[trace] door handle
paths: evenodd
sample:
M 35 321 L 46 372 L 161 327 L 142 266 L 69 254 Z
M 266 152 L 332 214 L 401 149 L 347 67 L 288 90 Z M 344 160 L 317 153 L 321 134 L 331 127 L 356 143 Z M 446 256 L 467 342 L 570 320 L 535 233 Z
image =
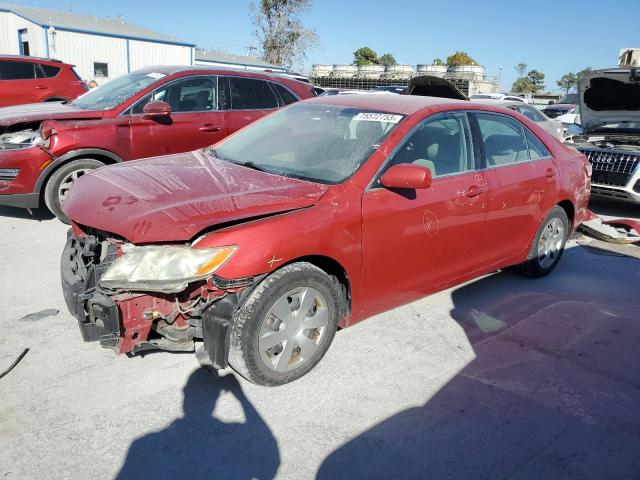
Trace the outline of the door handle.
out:
M 45 86 L 39 85 L 34 88 L 38 89 L 47 89 L 47 87 Z
M 472 198 L 482 195 L 487 190 L 483 187 L 480 187 L 475 185 L 470 187 L 464 192 L 465 197 Z
M 199 128 L 200 131 L 205 132 L 209 132 L 213 133 L 221 131 L 221 127 L 212 125 L 211 124 L 207 124 Z
M 545 177 L 548 179 L 551 179 L 555 177 L 556 176 L 556 172 L 555 169 L 550 168 L 548 169 L 547 169 L 545 173 Z

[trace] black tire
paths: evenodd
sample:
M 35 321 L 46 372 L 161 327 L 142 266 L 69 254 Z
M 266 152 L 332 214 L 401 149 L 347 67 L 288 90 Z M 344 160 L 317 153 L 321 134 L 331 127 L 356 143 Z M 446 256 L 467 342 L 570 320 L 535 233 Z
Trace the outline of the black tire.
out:
M 554 206 L 545 218 L 533 239 L 527 260 L 522 265 L 522 272 L 529 277 L 536 278 L 546 276 L 555 268 L 561 257 L 568 238 L 569 230 L 569 221 L 565 210 L 558 206 Z M 538 248 L 541 243 L 541 239 L 545 233 L 545 229 L 549 229 L 552 221 L 557 221 L 561 222 L 563 229 L 563 234 L 557 254 L 548 264 L 544 262 L 539 253 Z
M 64 214 L 59 196 L 59 192 L 62 182 L 75 172 L 82 172 L 99 168 L 106 164 L 94 159 L 78 159 L 69 162 L 63 165 L 54 172 L 49 179 L 46 184 L 44 192 L 44 201 L 49 210 L 60 220 L 64 223 L 70 223 L 68 217 Z
M 327 351 L 335 335 L 340 317 L 340 313 L 344 311 L 344 300 L 337 287 L 335 281 L 322 270 L 310 263 L 300 262 L 284 266 L 264 279 L 251 293 L 235 312 L 229 355 L 229 364 L 238 373 L 251 382 L 265 386 L 279 386 L 295 380 L 306 374 L 320 361 Z M 328 314 L 328 323 L 319 339 L 315 352 L 308 359 L 301 362 L 299 366 L 285 372 L 279 372 L 267 365 L 260 353 L 258 343 L 263 321 L 268 321 L 267 315 L 273 306 L 286 295 L 297 288 L 311 288 L 320 293 L 325 301 Z

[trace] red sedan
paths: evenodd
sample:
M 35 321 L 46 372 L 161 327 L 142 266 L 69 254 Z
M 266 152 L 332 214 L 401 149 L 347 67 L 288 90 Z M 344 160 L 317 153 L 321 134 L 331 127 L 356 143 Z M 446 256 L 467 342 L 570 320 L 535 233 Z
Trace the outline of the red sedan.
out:
M 122 353 L 153 349 L 196 352 L 202 362 L 221 369 L 229 365 L 246 378 L 261 385 L 280 385 L 298 378 L 313 368 L 327 351 L 337 329 L 431 293 L 508 266 L 521 265 L 523 273 L 535 277 L 548 274 L 558 263 L 567 239 L 584 217 L 591 184 L 587 159 L 511 109 L 454 100 L 414 96 L 356 95 L 324 97 L 294 104 L 259 121 L 208 149 L 102 168 L 80 179 L 64 206 L 73 223 L 62 259 L 62 283 L 68 307 L 78 320 L 85 341 L 95 340 Z

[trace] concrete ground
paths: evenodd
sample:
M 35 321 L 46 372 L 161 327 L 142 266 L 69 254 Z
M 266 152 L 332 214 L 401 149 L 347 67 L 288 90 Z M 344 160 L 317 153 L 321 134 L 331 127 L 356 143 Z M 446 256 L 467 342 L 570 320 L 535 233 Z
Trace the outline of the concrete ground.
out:
M 498 273 L 388 312 L 338 333 L 329 353 L 311 375 L 281 388 L 256 387 L 228 371 L 218 377 L 200 368 L 192 354 L 157 353 L 128 358 L 83 342 L 73 319 L 66 311 L 59 284 L 59 256 L 65 240 L 66 227 L 39 211 L 34 218 L 18 210 L 0 208 L 0 372 L 27 347 L 31 349 L 16 368 L 0 380 L 0 476 L 4 479 L 229 478 L 414 478 L 623 479 L 640 477 L 640 259 L 582 247 L 572 241 L 556 271 L 545 279 L 529 280 L 507 272 Z M 640 216 L 638 206 L 617 207 L 594 205 L 597 212 Z

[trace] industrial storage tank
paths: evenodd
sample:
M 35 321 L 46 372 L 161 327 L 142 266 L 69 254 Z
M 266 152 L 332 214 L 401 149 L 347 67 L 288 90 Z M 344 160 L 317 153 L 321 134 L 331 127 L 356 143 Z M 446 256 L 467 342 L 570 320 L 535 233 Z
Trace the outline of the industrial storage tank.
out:
M 447 65 L 425 64 L 418 64 L 417 67 L 417 75 L 430 75 L 434 76 L 443 77 L 447 71 Z
M 448 68 L 448 73 L 453 77 L 459 78 L 479 80 L 483 78 L 485 73 L 485 67 L 478 65 L 459 65 Z
M 334 64 L 333 69 L 332 76 L 335 77 L 348 78 L 352 77 L 356 74 L 358 70 L 356 65 L 350 64 Z
M 333 71 L 333 65 L 321 64 L 313 64 L 310 76 L 315 77 L 326 77 L 330 76 Z
M 359 65 L 357 70 L 357 77 L 360 78 L 371 79 L 375 79 L 379 78 L 384 73 L 385 69 L 384 65 L 367 64 L 365 65 Z
M 384 73 L 381 78 L 394 79 L 406 79 L 410 78 L 414 75 L 414 71 L 413 66 L 409 65 L 393 65 L 386 67 L 386 68 Z

